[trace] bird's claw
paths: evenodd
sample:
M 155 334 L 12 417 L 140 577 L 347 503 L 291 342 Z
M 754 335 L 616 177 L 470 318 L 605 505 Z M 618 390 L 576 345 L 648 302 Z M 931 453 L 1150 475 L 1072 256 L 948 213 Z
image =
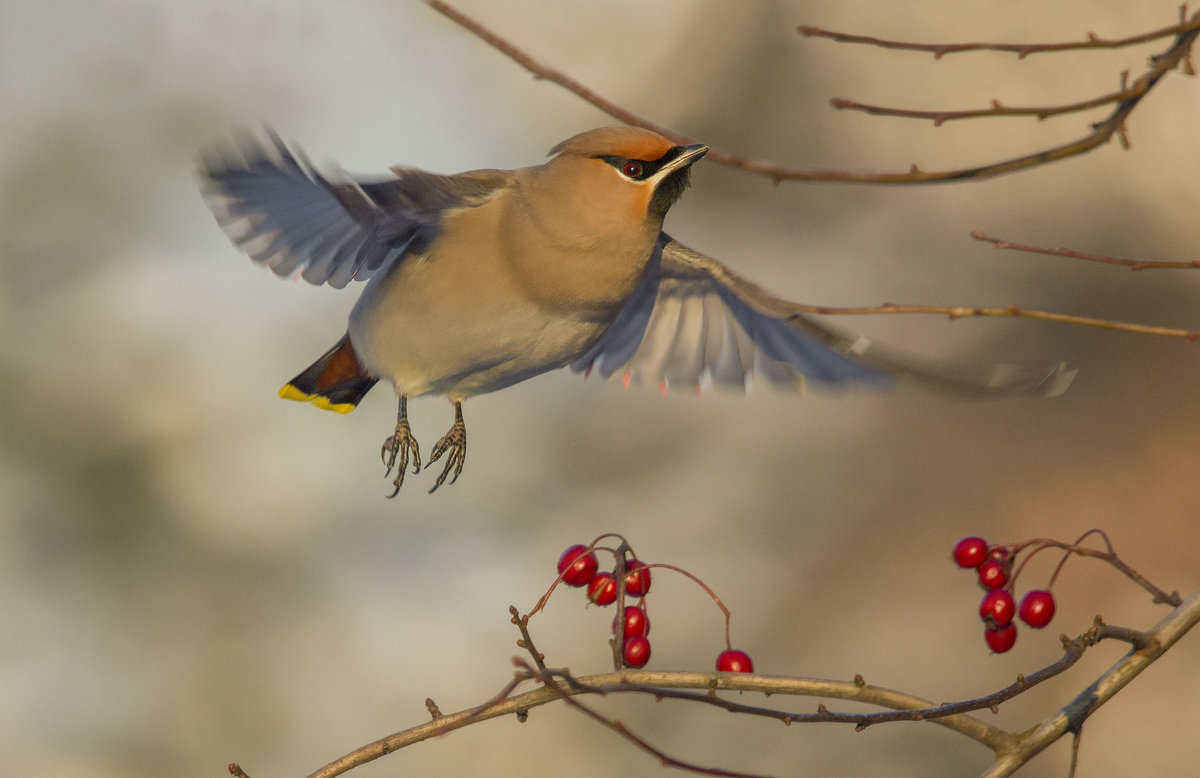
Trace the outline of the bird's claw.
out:
M 466 452 L 466 434 L 465 425 L 459 412 L 456 416 L 455 421 L 450 430 L 438 441 L 430 455 L 429 466 L 441 458 L 443 454 L 448 454 L 444 469 L 438 477 L 433 487 L 429 490 L 431 494 L 444 483 L 452 468 L 455 472 L 449 483 L 453 484 L 461 473 L 464 465 Z
M 421 460 L 418 441 L 413 437 L 407 418 L 403 418 L 398 421 L 395 433 L 384 441 L 381 451 L 381 458 L 387 469 L 385 476 L 390 475 L 399 456 L 399 467 L 393 482 L 395 489 L 389 497 L 395 497 L 402 486 L 409 462 L 411 451 L 412 461 L 412 472 L 416 475 L 421 469 Z

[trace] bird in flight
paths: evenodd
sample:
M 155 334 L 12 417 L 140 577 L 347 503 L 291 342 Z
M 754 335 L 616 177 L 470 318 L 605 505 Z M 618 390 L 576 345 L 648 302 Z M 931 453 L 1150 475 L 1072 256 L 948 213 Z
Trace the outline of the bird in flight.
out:
M 712 259 L 681 244 L 661 230 L 666 213 L 688 187 L 690 167 L 707 153 L 706 145 L 680 145 L 649 130 L 620 126 L 586 131 L 555 145 L 546 164 L 513 170 L 481 169 L 446 176 L 399 165 L 388 175 L 368 178 L 321 172 L 268 128 L 265 139 L 241 134 L 234 144 L 201 155 L 201 189 L 220 226 L 240 249 L 278 275 L 341 288 L 353 281 L 366 282 L 342 337 L 319 359 L 281 388 L 279 396 L 347 414 L 381 378 L 392 384 L 400 402 L 395 430 L 384 442 L 380 453 L 397 495 L 408 471 L 420 472 L 422 454 L 408 422 L 407 399 L 430 394 L 446 396 L 454 406 L 454 424 L 431 450 L 427 465 L 447 459 L 430 492 L 460 476 L 467 453 L 463 401 L 564 366 L 661 387 L 745 386 L 752 375 L 776 385 L 882 383 L 903 376 L 943 390 L 994 396 L 1052 396 L 1064 391 L 1075 373 L 1062 367 L 1033 370 L 1001 365 L 983 378 L 933 371 L 883 352 L 865 338 L 837 333 Z

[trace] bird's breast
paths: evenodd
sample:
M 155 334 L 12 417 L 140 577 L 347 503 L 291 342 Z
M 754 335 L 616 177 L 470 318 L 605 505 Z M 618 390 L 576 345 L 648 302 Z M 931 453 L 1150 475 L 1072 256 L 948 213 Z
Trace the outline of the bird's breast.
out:
M 375 375 L 392 380 L 399 392 L 413 397 L 428 393 L 445 394 L 458 399 L 499 389 L 569 363 L 584 353 L 605 331 L 639 281 L 645 265 L 626 248 L 623 253 L 599 246 L 565 250 L 525 242 L 484 206 L 463 213 L 475 217 L 464 224 L 449 219 L 425 256 L 409 256 L 389 271 L 370 280 L 350 317 L 350 338 L 365 366 Z

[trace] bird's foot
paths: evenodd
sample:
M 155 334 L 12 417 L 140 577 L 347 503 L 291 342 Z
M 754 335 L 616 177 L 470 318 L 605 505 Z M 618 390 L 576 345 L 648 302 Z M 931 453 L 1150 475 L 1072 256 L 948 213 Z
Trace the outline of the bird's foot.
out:
M 399 467 L 393 482 L 395 489 L 389 497 L 396 497 L 401 487 L 408 467 L 411 450 L 413 474 L 419 473 L 421 466 L 421 460 L 418 443 L 411 431 L 406 412 L 406 400 L 402 397 L 395 433 L 385 440 L 381 449 L 381 458 L 387 469 L 385 476 L 390 475 L 399 457 Z
M 461 473 L 464 465 L 466 452 L 466 432 L 461 410 L 461 404 L 455 402 L 455 420 L 450 430 L 437 442 L 430 456 L 429 464 L 431 465 L 444 455 L 448 454 L 444 468 L 429 493 L 435 492 L 444 482 L 453 467 L 454 473 L 449 483 L 453 484 Z

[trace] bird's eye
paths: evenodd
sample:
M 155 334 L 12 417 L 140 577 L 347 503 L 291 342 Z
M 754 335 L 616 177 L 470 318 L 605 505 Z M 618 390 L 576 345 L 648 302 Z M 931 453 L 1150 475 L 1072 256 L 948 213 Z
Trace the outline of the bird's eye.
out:
M 633 161 L 629 161 L 624 163 L 621 169 L 624 175 L 632 179 L 636 179 L 642 176 L 643 172 L 643 167 L 639 162 Z

